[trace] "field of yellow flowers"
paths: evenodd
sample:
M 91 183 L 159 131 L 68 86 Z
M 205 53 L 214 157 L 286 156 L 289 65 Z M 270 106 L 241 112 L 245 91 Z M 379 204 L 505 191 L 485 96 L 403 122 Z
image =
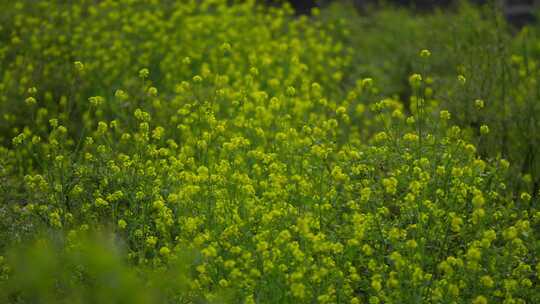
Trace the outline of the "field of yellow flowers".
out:
M 0 2 L 0 303 L 473 303 L 540 304 L 540 83 L 540 25 L 517 29 L 508 26 L 495 8 L 464 5 L 450 12 L 419 15 L 402 9 L 382 9 L 361 17 L 345 4 L 335 4 L 298 17 L 288 5 L 266 6 L 255 1 L 91 0 L 17 0 Z

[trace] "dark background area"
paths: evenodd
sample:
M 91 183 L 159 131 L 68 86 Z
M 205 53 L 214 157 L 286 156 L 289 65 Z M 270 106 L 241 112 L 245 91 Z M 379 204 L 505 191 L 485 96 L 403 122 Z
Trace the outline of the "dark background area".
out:
M 536 21 L 535 10 L 540 7 L 540 0 L 534 0 L 470 0 L 470 2 L 478 5 L 493 4 L 500 6 L 509 22 L 518 26 L 522 26 L 528 23 Z M 384 1 L 376 0 L 347 0 L 352 3 L 360 10 L 365 10 L 366 8 L 381 5 L 391 5 L 411 8 L 420 12 L 429 11 L 435 9 L 450 9 L 453 5 L 459 2 L 455 0 L 388 0 Z M 288 0 L 296 11 L 297 14 L 309 14 L 312 8 L 325 6 L 334 1 L 348 1 L 346 0 Z M 268 0 L 271 3 L 276 1 Z

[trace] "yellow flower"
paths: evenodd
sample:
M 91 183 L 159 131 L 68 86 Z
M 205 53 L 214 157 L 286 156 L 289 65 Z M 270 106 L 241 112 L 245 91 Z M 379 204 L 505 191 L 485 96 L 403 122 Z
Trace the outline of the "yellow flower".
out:
M 411 249 L 415 249 L 418 245 L 416 241 L 414 240 L 408 240 L 406 243 L 407 247 L 409 247 Z
M 431 52 L 429 50 L 425 49 L 424 49 L 422 50 L 421 50 L 419 54 L 421 56 L 419 57 L 426 58 L 427 58 L 431 56 Z
M 365 88 L 369 88 L 372 87 L 373 83 L 373 79 L 371 78 L 365 78 L 361 80 L 361 87 L 367 89 Z
M 517 229 L 516 228 L 512 226 L 503 231 L 503 237 L 507 240 L 513 240 L 517 237 L 518 233 Z
M 195 75 L 192 79 L 194 83 L 196 83 L 197 84 L 202 82 L 203 80 L 203 78 L 199 75 Z
M 296 89 L 294 87 L 291 86 L 287 87 L 287 88 L 286 92 L 289 97 L 292 97 L 296 95 Z
M 97 133 L 101 135 L 105 134 L 107 132 L 108 128 L 108 126 L 106 122 L 100 121 L 98 124 Z
M 486 298 L 484 296 L 480 295 L 478 296 L 474 299 L 472 303 L 475 304 L 487 304 L 488 302 Z
M 414 87 L 419 87 L 422 81 L 422 76 L 419 74 L 412 74 L 409 78 L 409 83 Z
M 123 230 L 124 229 L 127 227 L 127 224 L 125 220 L 121 219 L 117 221 L 119 222 L 117 223 L 119 228 Z
M 301 299 L 303 299 L 305 296 L 305 288 L 304 284 L 300 283 L 293 283 L 291 286 L 291 290 L 294 297 Z
M 490 131 L 488 126 L 486 125 L 482 125 L 480 128 L 480 133 L 483 135 L 485 135 L 489 133 L 489 131 Z
M 480 280 L 483 286 L 490 288 L 494 286 L 494 282 L 492 278 L 488 275 L 483 275 Z
M 381 291 L 382 287 L 381 281 L 379 280 L 372 280 L 371 285 L 372 288 L 377 292 Z
M 460 290 L 458 286 L 454 284 L 449 284 L 448 287 L 448 291 L 450 295 L 454 297 L 458 297 L 460 293 Z
M 154 247 L 157 243 L 158 240 L 157 237 L 153 236 L 148 236 L 150 237 L 147 237 L 145 242 L 148 247 Z
M 150 73 L 148 69 L 146 68 L 141 68 L 143 69 L 139 70 L 139 77 L 143 79 L 149 78 L 148 77 Z
M 362 202 L 366 202 L 370 199 L 372 192 L 370 187 L 365 187 L 361 189 L 360 194 L 360 199 Z
M 440 118 L 444 120 L 450 120 L 451 116 L 450 112 L 449 112 L 446 110 L 442 110 L 440 113 Z
M 480 260 L 481 256 L 481 252 L 478 248 L 472 247 L 473 248 L 469 248 L 469 249 L 467 252 L 467 258 L 471 260 L 476 261 Z
M 158 95 L 158 91 L 156 87 L 149 87 L 148 90 L 148 94 L 151 96 L 156 96 Z
M 522 192 L 520 196 L 521 200 L 527 203 L 530 202 L 531 198 L 531 195 L 530 194 L 526 192 Z
M 466 81 L 466 78 L 462 75 L 458 75 L 457 78 L 458 82 L 462 85 L 465 85 Z
M 110 204 L 107 201 L 102 198 L 98 197 L 95 201 L 95 205 L 99 207 L 106 207 Z
M 99 96 L 93 96 L 88 99 L 91 105 L 95 106 L 95 107 L 99 106 L 104 103 L 105 99 L 103 97 Z
M 481 109 L 484 108 L 484 101 L 480 99 L 476 99 L 475 101 L 475 105 L 477 109 Z
M 384 187 L 386 192 L 390 194 L 395 194 L 397 190 L 397 186 L 398 182 L 396 178 L 394 177 L 390 177 L 388 178 L 384 178 L 382 181 Z
M 74 66 L 77 71 L 82 72 L 85 68 L 84 64 L 80 61 L 75 61 L 74 64 Z
M 35 105 L 37 102 L 35 98 L 31 96 L 25 99 L 25 103 L 30 106 L 33 105 Z
M 219 282 L 219 285 L 223 288 L 225 288 L 229 286 L 229 282 L 227 280 L 223 279 L 222 278 Z
M 479 192 L 475 194 L 472 200 L 472 203 L 475 208 L 480 208 L 485 204 L 485 200 L 481 192 Z
M 170 253 L 170 249 L 168 247 L 164 246 L 162 247 L 161 247 L 159 251 L 160 255 L 165 256 L 163 257 L 168 257 Z
M 225 52 L 230 52 L 232 48 L 230 44 L 228 42 L 224 42 L 220 47 L 221 51 L 227 53 Z
M 463 225 L 463 219 L 455 215 L 451 217 L 451 229 L 452 231 L 457 233 L 458 232 L 461 230 L 461 226 Z

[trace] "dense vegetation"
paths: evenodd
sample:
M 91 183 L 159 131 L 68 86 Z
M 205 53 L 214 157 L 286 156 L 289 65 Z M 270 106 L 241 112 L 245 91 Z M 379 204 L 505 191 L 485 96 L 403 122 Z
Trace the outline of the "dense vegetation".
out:
M 540 38 L 535 24 L 520 30 L 508 26 L 495 7 L 460 6 L 456 11 L 423 15 L 388 7 L 359 17 L 352 8 L 339 3 L 305 16 L 296 16 L 289 6 L 266 7 L 251 1 L 143 1 L 39 0 L 0 2 L 0 303 L 343 303 L 540 303 L 540 153 L 540 85 Z

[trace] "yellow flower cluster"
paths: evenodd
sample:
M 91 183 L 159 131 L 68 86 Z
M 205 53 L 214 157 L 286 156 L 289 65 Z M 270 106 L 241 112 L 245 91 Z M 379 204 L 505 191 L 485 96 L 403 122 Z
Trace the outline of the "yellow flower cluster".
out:
M 493 302 L 524 303 L 540 299 L 538 250 L 540 217 L 536 195 L 524 192 L 518 196 L 507 190 L 505 176 L 509 164 L 504 160 L 485 161 L 478 158 L 476 147 L 464 138 L 459 127 L 450 125 L 450 111 L 439 111 L 441 123 L 427 129 L 423 96 L 416 96 L 417 110 L 411 114 L 397 98 L 379 98 L 375 79 L 360 79 L 348 90 L 341 86 L 351 65 L 351 50 L 342 44 L 348 34 L 341 22 L 327 23 L 318 18 L 294 17 L 290 8 L 262 8 L 251 0 L 231 5 L 225 0 L 174 2 L 126 0 L 116 1 L 79 1 L 67 16 L 53 1 L 38 0 L 31 9 L 19 0 L 11 36 L 13 45 L 31 42 L 28 58 L 17 54 L 3 81 L 2 106 L 28 93 L 28 86 L 36 86 L 25 108 L 10 113 L 7 144 L 0 148 L 0 177 L 22 190 L 2 199 L 22 221 L 70 235 L 91 229 L 109 229 L 125 242 L 129 263 L 141 269 L 174 267 L 174 261 L 186 251 L 199 253 L 189 269 L 189 291 L 174 295 L 174 299 L 214 301 L 232 296 L 232 303 L 488 303 Z M 408 79 L 415 92 L 429 83 L 428 77 L 415 74 Z M 484 124 L 479 131 L 487 136 L 490 129 Z M 39 68 L 26 60 L 47 63 Z M 432 54 L 425 49 L 421 54 L 426 59 Z M 37 9 L 51 13 L 38 15 Z M 458 80 L 466 86 L 464 75 Z

